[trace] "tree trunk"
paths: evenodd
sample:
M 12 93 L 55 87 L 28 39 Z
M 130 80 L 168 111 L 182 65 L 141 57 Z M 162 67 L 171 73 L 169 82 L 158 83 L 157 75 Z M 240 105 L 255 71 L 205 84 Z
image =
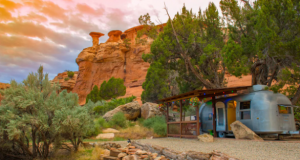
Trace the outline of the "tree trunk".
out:
M 296 93 L 292 99 L 292 104 L 295 105 L 296 105 L 298 101 L 300 98 L 300 85 L 299 85 Z
M 34 126 L 32 126 L 32 148 L 33 157 L 36 157 L 37 155 L 37 151 L 35 150 L 37 150 L 36 146 L 37 148 L 36 143 L 36 131 L 37 130 L 33 129 Z

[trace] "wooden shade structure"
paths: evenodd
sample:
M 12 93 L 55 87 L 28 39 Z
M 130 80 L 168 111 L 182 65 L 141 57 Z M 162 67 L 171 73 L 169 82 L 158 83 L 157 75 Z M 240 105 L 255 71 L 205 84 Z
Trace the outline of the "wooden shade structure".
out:
M 216 137 L 217 136 L 216 131 L 216 96 L 220 96 L 224 95 L 237 93 L 239 91 L 243 90 L 247 90 L 247 89 L 252 86 L 243 86 L 241 87 L 224 88 L 216 89 L 200 90 L 196 90 L 170 97 L 164 99 L 158 100 L 158 103 L 167 103 L 167 114 L 166 118 L 167 124 L 167 136 L 170 137 L 178 137 L 183 138 L 181 137 L 196 138 L 199 134 L 200 128 L 199 115 L 198 110 L 199 112 L 199 106 L 196 106 L 196 120 L 190 121 L 182 121 L 182 100 L 194 97 L 198 97 L 200 99 L 212 97 L 212 103 L 213 123 L 213 129 L 214 137 Z M 174 101 L 180 101 L 180 121 L 178 122 L 170 122 L 168 121 L 169 117 L 169 102 L 173 103 L 172 102 Z M 186 135 L 182 134 L 182 126 L 185 125 L 189 125 L 187 124 L 192 124 L 196 125 L 196 135 Z M 169 130 L 169 126 L 172 125 L 176 125 L 174 124 L 179 124 L 180 126 L 180 134 L 170 134 Z

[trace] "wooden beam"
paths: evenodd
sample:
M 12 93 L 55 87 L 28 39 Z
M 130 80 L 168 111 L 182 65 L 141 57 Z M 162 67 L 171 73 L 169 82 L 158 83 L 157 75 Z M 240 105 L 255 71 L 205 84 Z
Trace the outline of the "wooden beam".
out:
M 215 96 L 213 96 L 212 99 L 212 105 L 213 119 L 213 129 L 214 137 L 217 137 L 216 128 L 216 103 Z
M 197 123 L 196 119 L 195 121 L 185 121 L 179 122 L 181 121 L 177 122 L 167 122 L 167 124 L 174 124 L 187 123 Z
M 180 100 L 180 122 L 182 122 L 182 100 Z M 182 138 L 182 135 L 181 137 L 182 133 L 182 123 L 180 123 L 180 138 Z
M 167 117 L 166 115 L 167 119 L 166 117 L 167 129 L 167 134 L 169 134 L 169 126 L 168 122 L 169 116 L 169 104 L 167 102 Z
M 199 125 L 199 106 L 196 106 L 196 122 L 197 120 L 196 126 L 197 124 L 196 130 L 197 128 L 196 134 L 198 137 L 199 133 L 199 128 L 200 130 Z

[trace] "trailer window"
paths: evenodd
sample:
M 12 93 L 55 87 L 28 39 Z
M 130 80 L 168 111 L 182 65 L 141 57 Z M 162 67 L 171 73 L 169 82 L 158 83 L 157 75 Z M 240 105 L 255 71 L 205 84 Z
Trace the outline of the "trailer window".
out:
M 243 119 L 251 119 L 250 103 L 250 101 L 246 101 L 244 102 L 240 102 L 240 118 Z
M 287 107 L 282 105 L 278 105 L 278 109 L 280 114 L 291 114 L 291 107 Z

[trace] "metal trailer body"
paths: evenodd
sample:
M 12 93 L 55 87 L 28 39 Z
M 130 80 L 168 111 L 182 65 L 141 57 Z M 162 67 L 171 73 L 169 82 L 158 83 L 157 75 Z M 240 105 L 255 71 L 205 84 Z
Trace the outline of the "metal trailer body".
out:
M 254 85 L 250 92 L 251 93 L 236 96 L 232 97 L 225 97 L 216 99 L 216 131 L 218 132 L 218 136 L 222 137 L 226 133 L 232 133 L 231 129 L 230 124 L 236 120 L 241 122 L 256 133 L 259 134 L 299 134 L 299 131 L 296 131 L 294 116 L 292 105 L 291 101 L 285 95 L 278 93 L 273 93 L 272 91 L 264 90 L 265 85 Z M 205 132 L 209 132 L 209 130 L 213 130 L 212 109 L 212 101 L 205 102 L 207 103 L 202 104 L 199 110 L 200 123 L 201 123 L 200 133 Z M 286 107 L 284 108 L 290 112 L 288 113 L 279 113 L 280 107 Z M 235 106 L 232 104 L 236 104 L 235 113 L 234 115 L 234 109 L 230 106 Z

